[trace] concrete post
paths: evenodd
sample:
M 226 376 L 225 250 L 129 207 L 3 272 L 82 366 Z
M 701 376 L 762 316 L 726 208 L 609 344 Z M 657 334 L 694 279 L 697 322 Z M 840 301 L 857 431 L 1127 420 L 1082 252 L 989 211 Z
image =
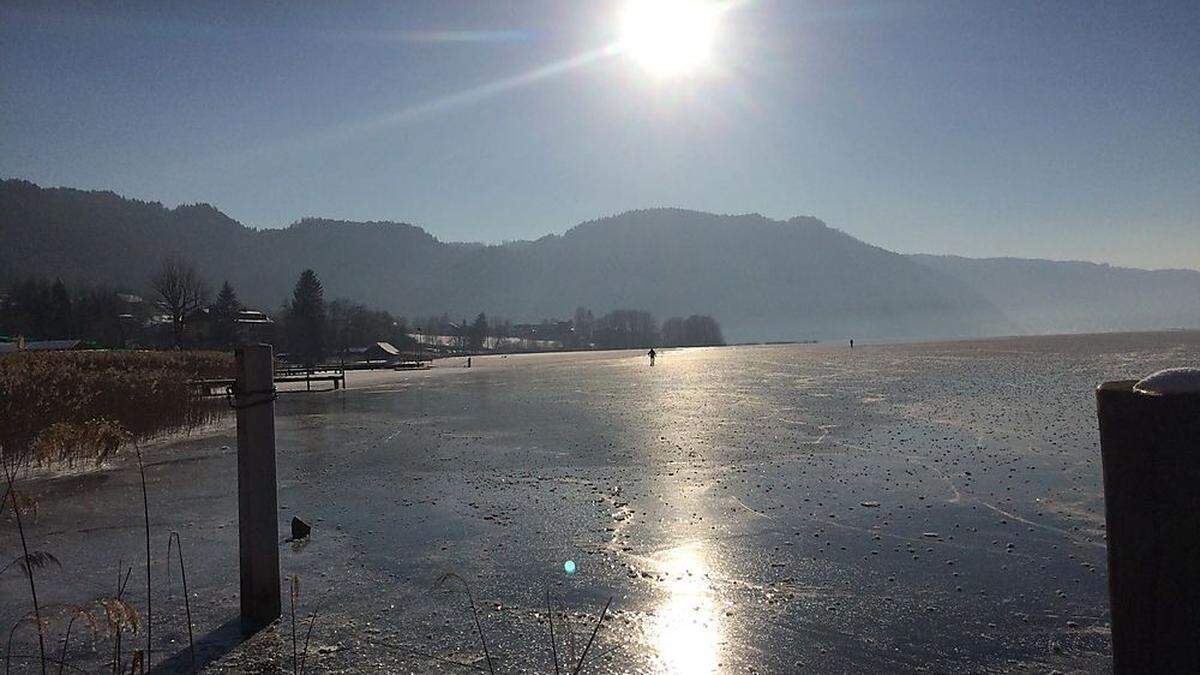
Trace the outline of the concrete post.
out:
M 241 617 L 243 630 L 248 633 L 255 632 L 278 618 L 281 613 L 274 409 L 273 351 L 270 344 L 240 346 L 236 351 L 237 371 L 234 404 L 237 410 L 239 536 Z
M 1096 391 L 1103 467 L 1114 670 L 1118 675 L 1137 673 L 1200 673 L 1200 393 L 1153 395 L 1134 390 L 1135 381 L 1115 381 L 1103 384 Z

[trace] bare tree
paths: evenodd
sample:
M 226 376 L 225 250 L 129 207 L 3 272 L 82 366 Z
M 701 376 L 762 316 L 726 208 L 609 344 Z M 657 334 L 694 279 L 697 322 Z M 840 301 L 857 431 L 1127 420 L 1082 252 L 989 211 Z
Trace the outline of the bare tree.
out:
M 174 347 L 179 348 L 182 342 L 184 327 L 191 314 L 204 306 L 207 301 L 209 290 L 207 283 L 203 280 L 190 262 L 176 253 L 164 259 L 159 269 L 151 278 L 150 285 L 159 296 L 172 321 Z

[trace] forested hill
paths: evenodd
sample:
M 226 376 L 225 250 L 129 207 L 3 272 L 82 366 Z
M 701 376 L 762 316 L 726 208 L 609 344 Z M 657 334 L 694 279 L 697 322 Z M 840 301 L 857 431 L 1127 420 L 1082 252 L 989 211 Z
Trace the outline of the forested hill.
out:
M 516 269 L 530 270 L 517 285 L 506 286 L 506 303 L 530 302 L 544 308 L 564 297 L 578 297 L 585 306 L 642 306 L 661 315 L 676 306 L 683 312 L 711 313 L 721 321 L 727 337 L 735 340 L 811 338 L 961 336 L 1008 332 L 1007 320 L 985 300 L 962 284 L 894 253 L 864 243 L 808 217 L 776 222 L 758 215 L 723 216 L 675 209 L 635 211 L 582 224 L 559 236 L 548 236 L 521 248 L 504 250 Z
M 228 278 L 245 302 L 270 310 L 276 309 L 289 294 L 299 272 L 310 267 L 318 271 L 330 293 L 393 308 L 403 307 L 402 298 L 427 291 L 436 281 L 429 272 L 457 254 L 459 247 L 444 245 L 420 228 L 398 223 L 359 223 L 306 219 L 287 228 L 257 230 L 243 226 L 209 205 L 184 205 L 170 210 L 157 203 L 126 199 L 109 192 L 89 192 L 63 188 L 43 189 L 27 182 L 11 180 L 0 183 L 0 284 L 29 277 L 60 278 L 73 284 L 98 283 L 136 292 L 146 292 L 148 277 L 166 254 L 182 253 L 215 285 Z
M 216 285 L 228 278 L 245 302 L 273 311 L 285 300 L 300 271 L 313 267 L 323 280 L 328 297 L 346 297 L 408 316 L 440 314 L 471 316 L 481 311 L 519 321 L 569 315 L 578 304 L 600 311 L 625 307 L 646 309 L 660 316 L 710 313 L 720 321 L 729 340 L 953 337 L 1011 333 L 1026 330 L 1065 330 L 1072 326 L 1042 322 L 1033 326 L 1011 319 L 1038 290 L 1028 288 L 1021 303 L 959 266 L 897 254 L 859 241 L 807 216 L 779 222 L 755 214 L 725 216 L 675 209 L 634 211 L 577 225 L 562 235 L 497 246 L 443 243 L 416 226 L 386 222 L 363 223 L 307 219 L 283 229 L 248 229 L 207 204 L 166 208 L 158 203 L 126 199 L 112 193 L 42 188 L 22 180 L 0 182 L 0 285 L 25 277 L 60 278 L 71 283 L 99 283 L 145 293 L 147 279 L 162 257 L 175 251 L 186 255 Z M 1105 315 L 1093 329 L 1126 327 L 1115 315 Z

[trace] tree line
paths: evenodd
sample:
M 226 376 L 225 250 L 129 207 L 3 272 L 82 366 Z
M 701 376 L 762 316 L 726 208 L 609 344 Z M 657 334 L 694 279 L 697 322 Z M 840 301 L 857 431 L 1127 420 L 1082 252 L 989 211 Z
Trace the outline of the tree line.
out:
M 608 349 L 629 348 L 647 348 L 657 346 L 713 346 L 725 344 L 719 323 L 712 316 L 700 315 L 667 318 L 660 327 L 652 313 L 641 310 L 620 309 L 612 311 L 592 321 L 586 321 L 580 324 L 580 331 L 598 348 Z M 584 310 L 584 315 L 590 318 L 591 310 Z
M 132 301 L 133 297 L 118 293 L 112 289 L 96 286 L 70 288 L 59 279 L 52 281 L 29 279 L 12 284 L 0 299 L 0 335 L 37 340 L 83 339 L 108 346 L 123 346 L 128 333 L 150 317 Z
M 447 314 L 414 320 L 413 326 L 416 331 L 427 335 L 453 338 L 453 346 L 464 350 L 477 351 L 548 342 L 556 343 L 567 349 L 607 349 L 646 348 L 658 346 L 703 346 L 724 345 L 724 340 L 719 323 L 712 316 L 702 315 L 669 318 L 660 325 L 654 315 L 644 310 L 616 309 L 598 317 L 588 308 L 578 307 L 571 319 L 543 319 L 538 323 L 515 323 L 509 319 L 490 318 L 482 312 L 472 320 L 452 321 Z
M 403 318 L 341 298 L 326 303 L 320 282 L 310 269 L 300 276 L 292 297 L 272 321 L 265 313 L 247 312 L 230 282 L 224 281 L 214 297 L 210 285 L 185 258 L 168 255 L 146 283 L 153 295 L 148 298 L 103 287 L 82 285 L 72 288 L 61 280 L 28 279 L 14 283 L 0 293 L 0 339 L 51 340 L 82 340 L 101 347 L 150 347 L 184 349 L 230 349 L 241 341 L 266 341 L 275 344 L 280 351 L 292 350 L 306 359 L 316 360 L 345 349 L 384 340 L 401 348 L 413 344 Z
M 273 322 L 261 313 L 246 312 L 233 286 L 225 280 L 214 297 L 209 283 L 182 255 L 166 256 L 146 283 L 153 293 L 150 303 L 130 294 L 99 287 L 68 288 L 62 281 L 27 280 L 12 285 L 0 299 L 0 335 L 22 336 L 29 340 L 85 339 L 107 346 L 123 347 L 128 345 L 226 349 L 248 339 L 271 342 L 298 362 L 309 364 L 377 342 L 387 342 L 403 350 L 414 347 L 407 319 L 345 299 L 326 300 L 323 286 L 316 272 L 308 268 L 299 275 L 290 296 Z M 571 319 L 544 319 L 539 323 L 519 323 L 478 313 L 474 319 L 451 320 L 448 314 L 413 320 L 412 332 L 452 338 L 451 348 L 466 352 L 545 347 L 548 342 L 569 349 L 614 349 L 725 344 L 717 320 L 707 315 L 668 318 L 660 325 L 652 313 L 636 309 L 617 309 L 597 317 L 589 308 L 578 307 Z

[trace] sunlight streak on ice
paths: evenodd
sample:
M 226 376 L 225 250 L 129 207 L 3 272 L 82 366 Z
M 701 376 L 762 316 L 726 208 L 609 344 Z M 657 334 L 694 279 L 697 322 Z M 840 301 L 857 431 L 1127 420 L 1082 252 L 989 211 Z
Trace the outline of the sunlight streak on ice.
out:
M 667 596 L 657 611 L 653 639 L 665 672 L 685 674 L 718 672 L 720 645 L 724 640 L 722 618 L 709 580 L 706 560 L 699 541 L 666 551 L 660 570 L 667 577 L 666 588 Z

